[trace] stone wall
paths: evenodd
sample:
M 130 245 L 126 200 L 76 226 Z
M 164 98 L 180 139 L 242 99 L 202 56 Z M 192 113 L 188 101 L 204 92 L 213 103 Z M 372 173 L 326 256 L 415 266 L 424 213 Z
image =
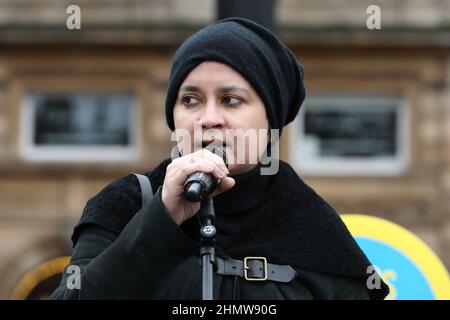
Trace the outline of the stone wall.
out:
M 65 29 L 65 7 L 74 1 L 0 0 L 0 298 L 7 298 L 20 277 L 33 266 L 55 255 L 70 254 L 70 233 L 88 199 L 98 192 L 109 182 L 130 172 L 147 171 L 170 153 L 170 136 L 162 110 L 171 58 L 178 43 L 199 26 L 214 20 L 215 2 L 206 0 L 155 1 L 76 1 L 83 8 L 83 26 L 107 26 L 108 33 L 85 33 L 85 38 L 73 38 Z M 326 90 L 401 94 L 407 101 L 411 117 L 410 140 L 410 165 L 406 174 L 398 177 L 349 176 L 339 177 L 317 177 L 300 174 L 341 213 L 361 213 L 382 217 L 400 224 L 415 233 L 433 249 L 450 269 L 450 108 L 450 62 L 449 37 L 442 37 L 440 32 L 448 32 L 450 0 L 442 1 L 346 1 L 278 0 L 277 15 L 283 36 L 305 66 L 307 92 L 318 92 Z M 18 145 L 20 128 L 21 97 L 29 88 L 130 88 L 138 94 L 142 114 L 137 127 L 140 154 L 137 160 L 124 164 L 39 164 L 26 162 L 21 158 Z M 365 29 L 366 9 L 368 4 L 380 4 L 384 26 L 392 30 L 398 28 L 407 33 L 410 28 L 418 32 L 405 44 L 403 34 L 389 33 L 389 37 L 379 38 L 374 43 Z M 282 159 L 290 161 L 289 143 L 293 135 L 286 129 L 282 139 Z M 148 28 L 130 30 L 122 26 L 148 24 Z M 54 37 L 52 25 L 63 29 L 59 37 Z M 164 24 L 170 27 L 172 34 L 156 26 Z M 319 28 L 321 32 L 311 34 L 309 28 Z

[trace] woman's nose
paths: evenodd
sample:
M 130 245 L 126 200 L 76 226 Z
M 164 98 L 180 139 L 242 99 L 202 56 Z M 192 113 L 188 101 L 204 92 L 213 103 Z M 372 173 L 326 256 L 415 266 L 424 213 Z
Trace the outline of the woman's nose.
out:
M 208 103 L 205 107 L 202 113 L 199 121 L 200 125 L 204 128 L 215 128 L 223 126 L 225 124 L 225 120 L 220 110 L 219 106 L 218 106 L 214 103 Z

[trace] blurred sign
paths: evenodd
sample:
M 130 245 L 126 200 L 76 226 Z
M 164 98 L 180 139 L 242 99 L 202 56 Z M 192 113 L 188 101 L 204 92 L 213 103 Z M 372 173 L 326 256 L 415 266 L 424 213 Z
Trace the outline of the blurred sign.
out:
M 395 156 L 396 152 L 397 114 L 395 110 L 375 111 L 371 112 L 366 110 L 361 110 L 357 111 L 351 110 L 316 110 L 311 108 L 305 111 L 305 130 L 304 132 L 307 137 L 313 137 L 318 144 L 318 149 L 321 156 L 369 157 L 380 156 Z
M 22 158 L 31 161 L 62 162 L 128 161 L 136 159 L 137 155 L 136 128 L 137 115 L 135 94 L 127 91 L 91 91 L 57 92 L 33 91 L 26 94 L 22 106 L 20 130 L 20 153 Z
M 84 92 L 80 93 L 36 93 L 28 95 L 35 107 L 34 126 L 34 143 L 38 145 L 130 145 L 130 121 L 132 109 L 134 103 L 132 94 L 113 92 L 109 93 L 99 92 Z
M 305 174 L 324 175 L 353 175 L 357 174 L 372 175 L 401 175 L 408 166 L 409 154 L 409 110 L 406 99 L 400 96 L 355 95 L 345 94 L 317 94 L 309 97 L 293 127 L 294 137 L 291 143 L 291 150 L 297 169 Z
M 444 265 L 434 252 L 421 240 L 411 232 L 398 225 L 386 220 L 371 216 L 352 214 L 341 215 L 344 222 L 356 241 L 380 274 L 385 282 L 389 285 L 391 291 L 387 299 L 405 300 L 414 299 L 428 300 L 435 299 L 450 299 L 450 277 Z

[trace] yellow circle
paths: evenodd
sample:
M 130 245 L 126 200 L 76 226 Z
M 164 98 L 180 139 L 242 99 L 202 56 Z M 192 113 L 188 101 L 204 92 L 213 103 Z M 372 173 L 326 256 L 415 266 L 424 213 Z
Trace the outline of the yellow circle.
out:
M 13 293 L 11 295 L 10 299 L 15 300 L 23 300 L 27 298 L 34 288 L 38 286 L 40 282 L 44 281 L 52 276 L 63 272 L 65 267 L 69 264 L 70 260 L 70 256 L 64 256 L 47 261 L 39 265 L 28 272 L 22 277 L 14 289 Z
M 376 217 L 357 214 L 344 214 L 340 216 L 351 233 L 353 237 L 366 237 L 381 241 L 400 251 L 412 260 L 430 285 L 432 291 L 436 299 L 441 299 L 450 300 L 450 277 L 444 265 L 435 253 L 419 238 L 411 232 L 404 228 L 392 222 Z

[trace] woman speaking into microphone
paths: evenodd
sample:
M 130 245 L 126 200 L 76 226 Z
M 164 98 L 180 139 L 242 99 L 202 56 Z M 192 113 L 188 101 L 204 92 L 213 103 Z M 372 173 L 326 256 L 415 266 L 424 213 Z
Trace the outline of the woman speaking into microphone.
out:
M 60 285 L 52 295 L 52 299 L 202 299 L 202 270 L 199 265 L 200 235 L 198 213 L 201 205 L 187 196 L 187 182 L 198 178 L 196 190 L 213 199 L 216 232 L 213 286 L 213 299 L 382 299 L 389 293 L 386 284 L 380 279 L 377 286 L 369 285 L 371 265 L 333 208 L 301 180 L 288 163 L 272 158 L 278 164 L 274 169 L 267 168 L 265 160 L 286 125 L 294 120 L 305 98 L 303 69 L 291 51 L 270 31 L 254 22 L 239 18 L 230 18 L 210 24 L 186 40 L 177 51 L 173 59 L 166 99 L 165 110 L 168 127 L 178 136 L 176 156 L 163 161 L 147 175 L 155 194 L 141 207 L 143 195 L 137 177 L 131 174 L 113 182 L 88 201 L 72 236 L 74 248 L 70 265 L 80 267 L 79 286 L 66 286 L 71 273 L 65 273 Z M 219 154 L 210 151 L 210 144 L 220 149 Z

